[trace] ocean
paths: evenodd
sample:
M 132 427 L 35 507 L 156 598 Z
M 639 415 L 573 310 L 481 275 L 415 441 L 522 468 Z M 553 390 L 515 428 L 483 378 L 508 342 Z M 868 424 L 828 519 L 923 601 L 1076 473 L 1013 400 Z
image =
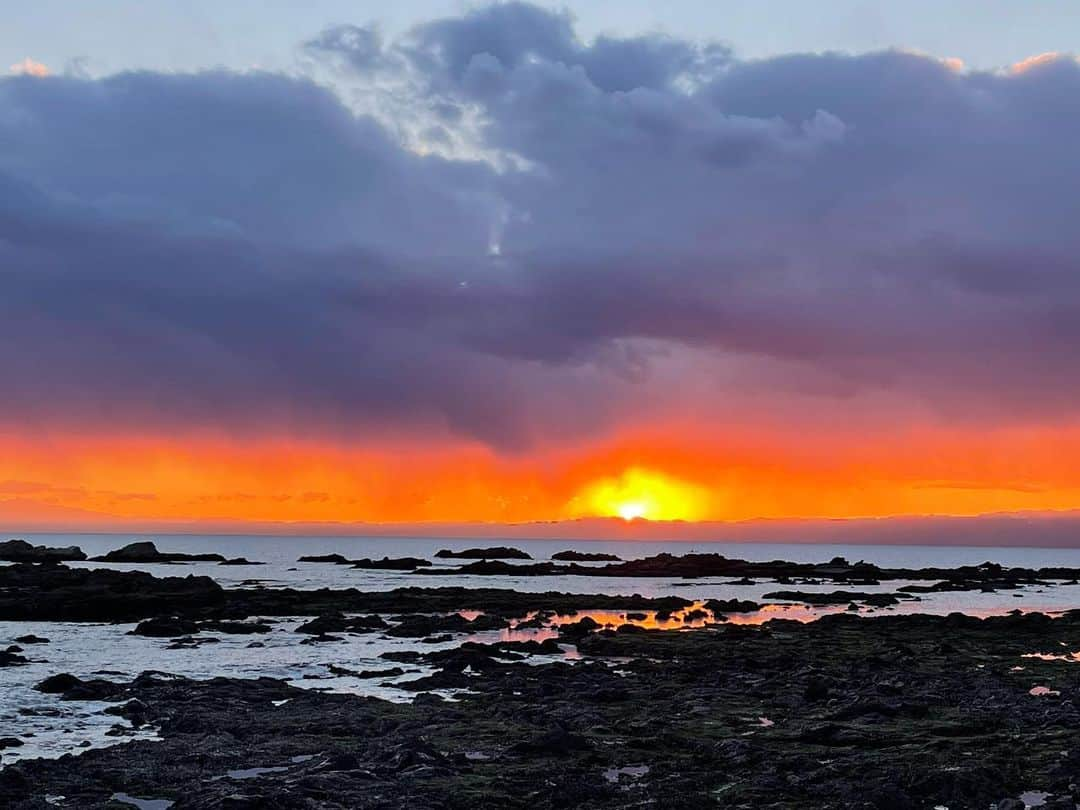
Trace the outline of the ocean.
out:
M 552 554 L 567 549 L 611 553 L 628 560 L 660 553 L 713 552 L 744 559 L 825 562 L 836 556 L 894 567 L 957 566 L 992 561 L 1005 565 L 1080 567 L 1080 549 L 976 547 L 611 541 L 525 540 L 298 536 L 49 534 L 20 536 L 39 545 L 77 545 L 93 557 L 137 540 L 153 539 L 161 551 L 193 553 L 215 552 L 265 563 L 251 566 L 222 566 L 215 563 L 149 564 L 72 563 L 76 566 L 148 571 L 158 576 L 208 575 L 226 587 L 354 588 L 373 592 L 408 586 L 508 588 L 528 592 L 562 591 L 571 593 L 672 595 L 690 599 L 757 599 L 778 587 L 773 581 L 739 586 L 725 579 L 464 576 L 367 570 L 322 563 L 297 563 L 297 556 L 339 553 L 349 558 L 418 556 L 432 561 L 436 570 L 460 564 L 455 560 L 437 560 L 437 550 L 508 545 L 525 551 L 538 561 L 549 560 Z M 219 641 L 187 649 L 171 649 L 170 640 L 128 635 L 135 625 L 43 622 L 0 622 L 0 649 L 27 633 L 49 638 L 49 643 L 24 647 L 31 664 L 0 670 L 0 738 L 18 729 L 26 744 L 3 752 L 3 763 L 26 757 L 54 756 L 131 739 L 108 735 L 117 718 L 102 713 L 104 704 L 64 702 L 32 690 L 35 683 L 57 672 L 125 681 L 148 669 L 197 678 L 220 676 L 281 678 L 301 687 L 364 694 L 391 700 L 411 699 L 394 684 L 430 673 L 420 664 L 401 675 L 360 679 L 333 675 L 331 665 L 358 670 L 386 670 L 392 665 L 381 654 L 419 648 L 417 639 L 389 638 L 376 633 L 348 637 L 336 644 L 300 645 L 295 629 L 305 618 L 279 619 L 271 632 L 257 636 L 220 636 Z M 890 608 L 861 610 L 868 615 L 908 612 L 947 613 L 957 611 L 984 616 L 1016 610 L 1052 612 L 1080 607 L 1080 585 L 1059 585 L 989 593 L 970 591 L 931 594 Z M 755 614 L 731 615 L 732 622 L 753 623 L 779 617 L 806 620 L 844 608 L 813 609 L 796 604 L 789 607 L 771 606 Z M 464 640 L 539 639 L 557 635 L 553 629 L 519 630 L 504 629 L 424 647 L 425 651 L 459 645 Z M 892 581 L 858 590 L 891 592 L 905 582 Z M 798 586 L 800 590 L 835 590 L 835 584 Z M 600 621 L 612 620 L 611 614 L 595 614 Z

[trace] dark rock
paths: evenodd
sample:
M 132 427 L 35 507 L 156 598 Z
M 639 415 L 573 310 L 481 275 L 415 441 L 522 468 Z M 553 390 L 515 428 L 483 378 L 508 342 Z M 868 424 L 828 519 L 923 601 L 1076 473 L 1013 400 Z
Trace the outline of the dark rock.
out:
M 502 576 L 506 575 L 535 576 L 550 576 L 565 573 L 562 568 L 554 563 L 535 563 L 528 565 L 513 564 L 500 560 L 482 560 L 453 568 L 438 568 L 418 569 L 415 573 L 435 575 L 447 574 L 485 576 Z
M 142 571 L 129 571 L 73 569 L 61 566 L 16 565 L 0 566 L 0 620 L 73 621 L 135 621 L 157 615 L 212 610 L 223 604 L 225 596 L 223 589 L 209 577 L 155 577 Z
M 96 679 L 86 681 L 81 681 L 62 693 L 62 700 L 69 701 L 100 701 L 112 699 L 122 686 L 114 682 Z
M 200 632 L 201 628 L 193 621 L 173 616 L 168 617 L 158 617 L 141 622 L 128 634 L 159 638 L 172 638 L 189 635 Z
M 87 559 L 86 554 L 77 546 L 59 547 L 35 546 L 23 540 L 13 539 L 0 543 L 0 561 L 23 563 L 55 563 L 71 561 L 83 561 Z
M 617 555 L 599 552 L 581 552 L 573 550 L 566 550 L 552 555 L 551 559 L 560 561 L 575 562 L 587 562 L 591 561 L 600 562 L 620 562 L 621 560 Z
M 455 558 L 462 559 L 493 560 L 512 559 L 527 560 L 533 557 L 517 548 L 501 547 L 473 548 L 460 551 L 445 549 L 438 551 L 435 556 L 441 559 Z
M 20 747 L 24 745 L 23 741 L 15 737 L 2 737 L 0 740 L 0 751 L 7 748 Z
M 414 706 L 420 707 L 425 706 L 440 706 L 446 702 L 442 696 L 431 692 L 422 692 L 417 694 L 413 701 Z
M 304 639 L 300 643 L 303 645 L 309 645 L 325 643 L 340 642 L 345 640 L 341 637 L 328 634 L 317 634 Z
M 472 624 L 469 620 L 457 613 L 453 613 L 445 616 L 411 615 L 400 617 L 400 623 L 386 630 L 386 635 L 393 637 L 420 638 L 437 633 L 452 632 L 456 633 L 467 632 Z
M 171 650 L 193 649 L 207 644 L 220 643 L 220 639 L 212 637 L 201 637 L 184 636 L 175 639 L 166 649 Z
M 764 594 L 763 599 L 772 599 L 801 602 L 810 605 L 834 605 L 858 602 L 879 607 L 889 606 L 899 604 L 899 600 L 896 596 L 886 593 L 855 592 L 845 591 L 834 591 L 826 593 L 797 591 L 776 591 Z
M 0 668 L 10 667 L 23 665 L 29 663 L 28 659 L 19 654 L 22 648 L 12 646 L 3 651 L 0 651 Z
M 241 566 L 264 565 L 264 562 L 251 561 L 243 557 L 236 557 L 238 558 L 225 559 L 219 562 L 218 565 L 229 566 Z
M 352 567 L 359 569 L 394 570 L 410 571 L 422 567 L 431 566 L 431 562 L 425 559 L 408 557 L 396 559 L 385 557 L 379 560 L 374 560 L 367 558 L 354 561 Z
M 591 747 L 589 743 L 583 736 L 569 732 L 562 728 L 557 728 L 533 738 L 528 741 L 515 744 L 509 749 L 509 753 L 519 755 L 533 755 L 538 754 L 560 756 L 566 756 L 576 752 L 588 751 Z
M 320 769 L 328 771 L 337 772 L 345 771 L 348 772 L 361 770 L 362 764 L 361 760 L 355 754 L 349 753 L 336 753 L 326 759 Z
M 366 633 L 390 627 L 380 616 L 366 616 L 346 617 L 340 613 L 322 615 L 297 627 L 295 632 L 319 635 L 320 634 L 338 632 Z
M 132 543 L 101 556 L 92 558 L 93 561 L 115 563 L 168 563 L 191 562 L 223 562 L 227 559 L 223 555 L 215 553 L 199 554 L 174 553 L 160 552 L 152 541 L 140 541 Z
M 298 562 L 317 563 L 327 563 L 341 565 L 348 564 L 350 561 L 342 555 L 338 553 L 323 555 L 314 555 L 302 556 L 298 558 Z
M 405 674 L 405 670 L 400 667 L 394 667 L 382 670 L 364 670 L 358 671 L 330 664 L 328 667 L 328 671 L 335 675 L 352 677 L 360 679 L 369 679 L 381 677 L 393 677 Z
M 49 643 L 49 639 L 36 636 L 32 634 L 20 636 L 14 639 L 16 643 L 29 645 L 38 644 L 45 644 Z
M 531 640 L 523 641 L 501 641 L 489 646 L 497 650 L 522 653 L 528 655 L 536 654 L 551 655 L 562 655 L 564 651 L 557 641 L 551 637 L 540 641 Z
M 139 727 L 146 724 L 149 720 L 150 710 L 146 703 L 136 698 L 128 701 L 122 705 L 114 706 L 105 709 L 103 713 L 119 716 L 128 720 L 133 727 Z
M 33 689 L 46 694 L 61 694 L 81 684 L 81 680 L 75 676 L 68 673 L 61 673 L 49 677 L 37 684 Z
M 222 633 L 230 635 L 260 634 L 270 632 L 272 628 L 269 624 L 263 622 L 245 621 L 212 620 L 201 622 L 198 629 Z
M 600 627 L 599 623 L 590 617 L 586 616 L 576 622 L 560 625 L 559 630 L 560 634 L 570 637 L 578 637 L 586 635 Z
M 470 633 L 503 629 L 510 626 L 509 621 L 502 617 L 489 614 L 479 614 L 465 626 L 465 631 Z

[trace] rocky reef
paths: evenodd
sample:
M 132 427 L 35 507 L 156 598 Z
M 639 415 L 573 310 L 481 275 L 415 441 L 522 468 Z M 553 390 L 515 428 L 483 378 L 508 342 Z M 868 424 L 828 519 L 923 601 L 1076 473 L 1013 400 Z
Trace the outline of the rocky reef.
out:
M 694 553 L 682 555 L 662 553 L 650 557 L 595 566 L 549 562 L 514 564 L 490 556 L 457 567 L 434 570 L 417 570 L 418 574 L 450 574 L 496 576 L 576 576 L 622 578 L 722 578 L 732 580 L 727 584 L 750 584 L 762 579 L 784 584 L 819 584 L 826 582 L 849 585 L 876 585 L 886 581 L 908 580 L 931 581 L 931 585 L 905 585 L 898 590 L 907 593 L 1009 589 L 1024 585 L 1045 584 L 1049 580 L 1068 581 L 1080 579 L 1080 569 L 1063 567 L 1043 568 L 1006 567 L 989 561 L 977 566 L 908 568 L 891 568 L 861 561 L 853 563 L 839 556 L 826 563 L 801 563 L 778 560 L 762 562 L 731 558 L 715 553 Z
M 1035 614 L 979 619 L 962 616 L 829 617 L 807 624 L 776 620 L 760 627 L 720 626 L 683 632 L 576 630 L 559 639 L 585 657 L 576 663 L 523 660 L 553 642 L 470 644 L 417 656 L 438 671 L 409 685 L 418 696 L 411 705 L 298 689 L 273 679 L 190 681 L 148 673 L 124 684 L 57 673 L 38 687 L 67 701 L 109 701 L 120 733 L 149 725 L 159 730 L 160 742 L 137 741 L 54 760 L 23 761 L 0 770 L 0 805 L 18 810 L 52 807 L 105 808 L 118 795 L 172 802 L 175 809 L 231 807 L 538 808 L 815 808 L 853 810 L 1021 807 L 1021 794 L 1035 790 L 1046 808 L 1074 807 L 1080 792 L 1080 667 L 1052 659 L 1063 650 L 1080 650 L 1080 614 L 1072 611 L 1058 618 Z M 446 702 L 430 689 L 459 689 L 456 702 Z

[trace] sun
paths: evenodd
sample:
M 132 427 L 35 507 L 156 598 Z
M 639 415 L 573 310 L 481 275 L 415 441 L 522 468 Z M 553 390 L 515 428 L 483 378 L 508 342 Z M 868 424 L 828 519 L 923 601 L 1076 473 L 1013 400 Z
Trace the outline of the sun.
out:
M 647 509 L 645 504 L 639 501 L 628 501 L 623 503 L 618 504 L 616 510 L 619 517 L 628 522 L 637 519 L 644 519 L 647 515 Z
M 589 483 L 568 503 L 568 510 L 573 517 L 618 517 L 628 522 L 636 520 L 687 521 L 701 520 L 707 516 L 709 507 L 709 493 L 705 488 L 656 471 L 638 467 L 633 467 L 614 477 L 605 478 Z

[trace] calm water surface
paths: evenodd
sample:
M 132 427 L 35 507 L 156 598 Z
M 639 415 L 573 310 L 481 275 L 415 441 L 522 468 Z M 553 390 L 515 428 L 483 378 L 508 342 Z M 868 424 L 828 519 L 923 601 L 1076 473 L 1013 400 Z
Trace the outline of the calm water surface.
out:
M 782 587 L 766 580 L 753 585 L 733 585 L 727 577 L 686 580 L 669 578 L 485 577 L 357 570 L 332 564 L 298 563 L 297 556 L 338 552 L 349 558 L 422 557 L 445 569 L 460 562 L 434 558 L 437 550 L 508 545 L 526 551 L 539 562 L 562 550 L 603 551 L 630 560 L 666 551 L 676 554 L 705 552 L 758 561 L 778 559 L 805 562 L 825 562 L 836 556 L 894 567 L 954 566 L 992 561 L 1005 565 L 1080 567 L 1080 549 L 1054 549 L 675 542 L 325 537 L 53 534 L 21 536 L 38 544 L 77 545 L 93 557 L 136 540 L 153 539 L 160 550 L 191 553 L 214 552 L 266 563 L 258 566 L 222 566 L 212 563 L 165 565 L 80 563 L 75 565 L 149 571 L 158 576 L 204 574 L 229 587 L 356 588 L 362 590 L 384 590 L 407 586 L 499 587 L 529 592 L 556 591 L 583 593 L 675 595 L 692 600 L 740 598 L 759 600 L 764 593 Z M 430 673 L 424 666 L 405 666 L 405 675 L 368 679 L 333 676 L 330 665 L 359 670 L 380 670 L 395 666 L 378 655 L 391 650 L 448 648 L 462 643 L 463 636 L 445 644 L 421 645 L 417 640 L 387 638 L 378 633 L 348 636 L 339 644 L 299 645 L 303 636 L 293 632 L 303 619 L 278 619 L 268 635 L 218 636 L 221 641 L 189 649 L 169 650 L 170 640 L 126 635 L 135 625 L 0 622 L 0 648 L 28 633 L 50 638 L 50 644 L 25 646 L 30 665 L 0 670 L 0 736 L 19 736 L 25 745 L 0 753 L 0 763 L 34 756 L 55 756 L 130 739 L 105 735 L 118 719 L 101 713 L 107 704 L 63 702 L 32 690 L 34 684 L 57 671 L 124 681 L 148 669 L 195 677 L 279 677 L 303 687 L 373 695 L 392 700 L 408 700 L 413 696 L 394 685 Z M 904 612 L 995 614 L 1014 609 L 1052 611 L 1080 607 L 1080 586 L 1029 587 L 1017 592 L 931 594 L 888 610 L 862 611 L 871 615 Z M 775 617 L 808 620 L 843 607 L 817 610 L 794 606 L 771 606 L 756 614 L 730 616 L 732 623 L 760 622 Z M 557 635 L 556 628 L 518 630 L 510 629 L 474 635 L 476 641 L 540 639 Z M 594 611 L 590 614 L 603 624 L 625 621 L 623 613 Z M 657 621 L 651 614 L 642 623 L 648 626 L 679 627 L 678 620 Z M 893 591 L 904 582 L 890 582 L 858 590 Z M 828 586 L 797 586 L 801 590 L 834 590 Z

